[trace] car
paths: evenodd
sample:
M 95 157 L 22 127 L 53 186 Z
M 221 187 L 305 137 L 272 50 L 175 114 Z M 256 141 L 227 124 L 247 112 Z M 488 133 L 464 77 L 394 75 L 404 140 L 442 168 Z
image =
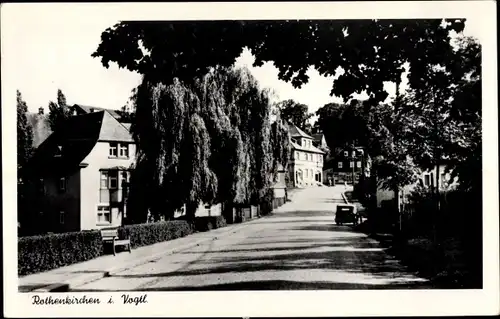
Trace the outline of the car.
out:
M 355 227 L 358 223 L 358 217 L 356 209 L 356 206 L 352 204 L 339 204 L 336 209 L 335 218 L 335 223 L 338 225 L 348 224 L 350 223 L 354 225 Z

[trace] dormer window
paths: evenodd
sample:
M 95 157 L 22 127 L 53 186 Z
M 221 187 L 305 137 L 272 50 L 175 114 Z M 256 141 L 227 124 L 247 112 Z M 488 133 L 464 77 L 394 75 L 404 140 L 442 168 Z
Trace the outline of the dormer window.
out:
M 118 153 L 118 143 L 114 142 L 113 142 L 109 144 L 109 156 L 112 157 L 117 157 Z
M 119 156 L 122 157 L 129 157 L 129 145 L 127 144 L 119 144 Z
M 109 143 L 109 157 L 118 158 L 129 158 L 129 144 L 127 143 L 122 143 L 113 142 Z

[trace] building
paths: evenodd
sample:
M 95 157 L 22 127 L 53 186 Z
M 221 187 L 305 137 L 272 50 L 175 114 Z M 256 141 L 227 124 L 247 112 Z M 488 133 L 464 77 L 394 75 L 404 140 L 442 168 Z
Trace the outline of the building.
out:
M 352 184 L 354 174 L 354 180 L 355 182 L 359 181 L 361 175 L 366 168 L 366 161 L 364 157 L 364 153 L 361 147 L 349 147 L 339 150 L 333 154 L 332 154 L 325 166 L 324 183 L 329 184 L 331 179 L 333 185 L 346 182 Z M 352 157 L 354 151 L 355 156 Z
M 61 128 L 51 134 L 37 149 L 27 168 L 36 188 L 31 207 L 20 219 L 23 227 L 36 227 L 38 232 L 59 232 L 76 231 L 121 225 L 126 213 L 127 184 L 129 181 L 130 169 L 135 160 L 135 144 L 129 131 L 109 111 L 96 111 L 85 114 L 70 117 Z
M 106 111 L 119 122 L 122 122 L 123 114 L 123 112 L 116 110 L 109 109 L 92 106 L 87 106 L 79 104 L 74 104 L 71 108 L 72 115 L 74 115 L 74 116 L 87 114 L 95 112 Z
M 408 195 L 419 185 L 425 188 L 432 189 L 436 186 L 436 166 L 432 170 L 423 170 L 420 175 L 416 183 L 404 186 L 399 194 L 399 203 L 408 203 Z M 442 192 L 455 188 L 458 184 L 458 178 L 451 179 L 451 172 L 447 172 L 447 165 L 439 165 L 439 188 Z M 382 187 L 378 187 L 376 195 L 378 209 L 386 203 L 390 203 L 393 205 L 396 198 L 395 192 L 392 190 L 383 189 Z
M 313 137 L 313 145 L 318 148 L 325 152 L 325 154 L 326 156 L 329 152 L 329 148 L 326 141 L 324 134 L 320 133 L 310 135 Z
M 288 128 L 291 138 L 291 148 L 292 148 L 288 167 L 289 181 L 292 187 L 296 187 L 315 186 L 322 185 L 323 177 L 323 165 L 325 152 L 313 145 L 314 138 L 303 131 L 295 125 L 288 123 Z

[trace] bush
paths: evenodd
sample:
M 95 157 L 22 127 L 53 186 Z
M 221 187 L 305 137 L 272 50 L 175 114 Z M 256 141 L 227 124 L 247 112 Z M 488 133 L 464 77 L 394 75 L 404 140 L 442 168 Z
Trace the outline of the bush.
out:
M 43 235 L 24 237 L 18 239 L 18 275 L 26 275 L 46 271 L 80 262 L 86 261 L 103 255 L 103 247 L 101 233 L 99 230 L 85 231 Z
M 212 229 L 215 229 L 227 226 L 226 219 L 222 216 L 207 216 L 205 217 L 196 217 L 195 220 L 195 229 L 198 231 L 208 231 Z
M 118 230 L 118 235 L 120 239 L 125 238 L 130 238 L 132 248 L 135 248 L 145 246 L 186 236 L 194 232 L 188 221 L 180 220 L 174 221 L 167 221 L 152 223 L 128 225 L 120 227 Z
M 274 197 L 274 192 L 272 188 L 269 188 L 261 200 L 260 205 L 261 211 L 261 215 L 263 216 L 272 213 L 273 209 Z

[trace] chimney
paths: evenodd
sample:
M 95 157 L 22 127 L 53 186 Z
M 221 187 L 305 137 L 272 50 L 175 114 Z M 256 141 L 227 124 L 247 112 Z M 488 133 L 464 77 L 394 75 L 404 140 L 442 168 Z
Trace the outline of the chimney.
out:
M 41 115 L 45 114 L 44 113 L 44 108 L 42 107 L 41 106 L 38 110 L 38 114 Z

